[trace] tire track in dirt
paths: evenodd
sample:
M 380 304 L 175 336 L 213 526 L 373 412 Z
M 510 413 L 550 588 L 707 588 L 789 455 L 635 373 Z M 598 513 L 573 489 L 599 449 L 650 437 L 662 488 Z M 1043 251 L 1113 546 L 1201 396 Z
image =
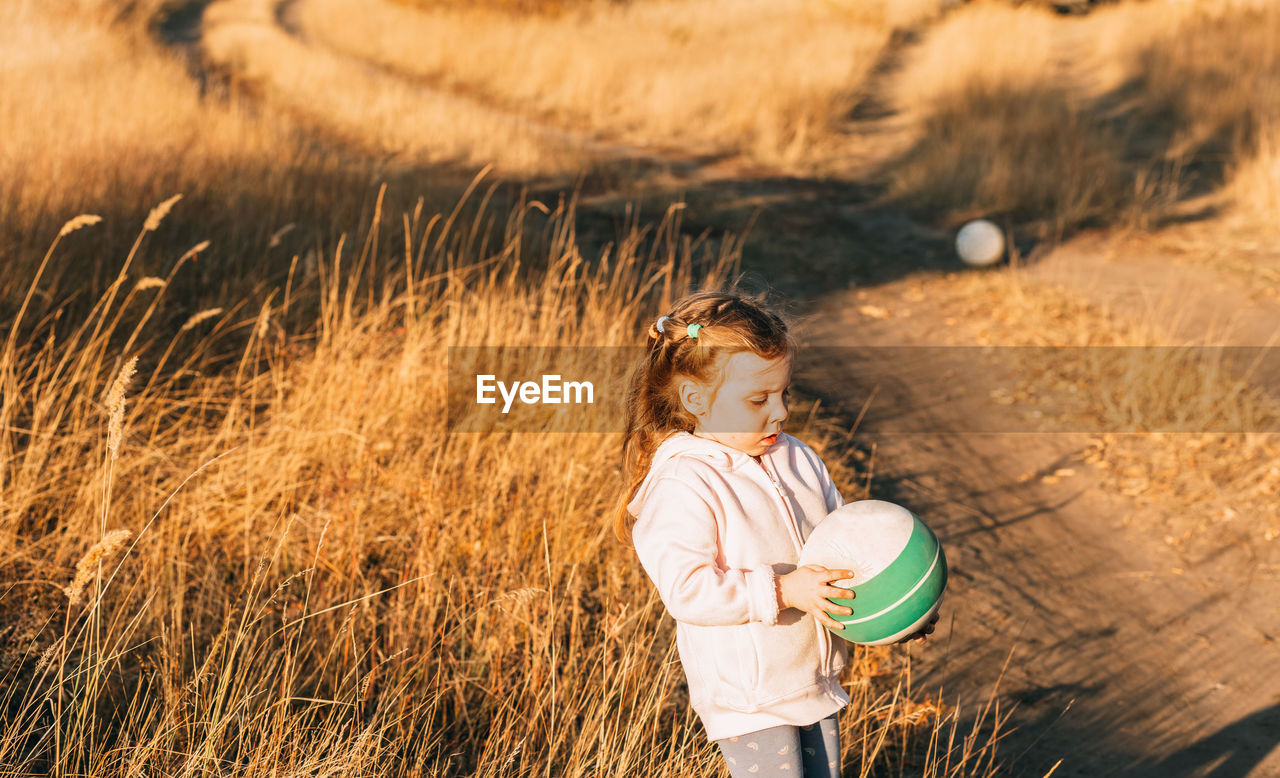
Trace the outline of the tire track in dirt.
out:
M 350 66 L 375 76 L 410 84 L 423 93 L 446 98 L 499 124 L 504 124 L 532 134 L 550 146 L 574 150 L 587 156 L 607 160 L 634 160 L 656 164 L 671 164 L 668 155 L 620 143 L 605 141 L 588 134 L 571 131 L 478 98 L 462 89 L 447 89 L 426 79 L 411 77 L 394 69 L 340 52 L 330 47 L 323 47 L 326 52 Z M 279 28 L 303 45 L 317 48 L 322 45 L 314 38 L 307 35 L 303 22 L 301 6 L 306 0 L 279 0 L 275 3 L 274 15 Z
M 471 110 L 534 135 L 550 146 L 574 150 L 591 159 L 609 162 L 627 162 L 660 169 L 668 169 L 687 175 L 700 167 L 707 159 L 683 154 L 679 150 L 650 148 L 603 138 L 590 133 L 565 128 L 543 118 L 531 117 L 527 112 L 480 97 L 463 88 L 448 87 L 434 80 L 405 73 L 394 68 L 324 46 L 326 52 L 372 74 L 410 84 L 426 93 L 448 97 Z M 303 20 L 302 6 L 307 0 L 278 0 L 275 13 L 277 21 L 282 30 L 306 45 L 320 47 L 322 43 L 307 34 Z
M 679 147 L 656 144 L 638 144 L 581 129 L 562 126 L 548 117 L 531 115 L 527 107 L 493 100 L 464 87 L 443 84 L 435 79 L 407 73 L 325 44 L 320 37 L 310 34 L 305 22 L 305 0 L 191 0 L 169 12 L 157 29 L 159 41 L 182 54 L 202 91 L 212 72 L 226 79 L 240 77 L 251 87 L 263 77 L 246 75 L 241 56 L 218 56 L 205 44 L 206 20 L 211 14 L 220 16 L 216 26 L 267 26 L 303 50 L 319 55 L 352 73 L 360 73 L 372 83 L 394 84 L 398 90 L 407 90 L 419 101 L 451 106 L 447 113 L 464 115 L 534 140 L 554 153 L 567 154 L 578 160 L 579 173 L 603 172 L 609 180 L 626 179 L 652 181 L 663 187 L 695 186 L 740 180 L 796 180 L 790 172 L 748 159 L 733 151 L 705 151 L 693 153 Z M 850 118 L 851 160 L 844 166 L 867 171 L 890 153 L 894 134 L 885 128 L 895 118 L 885 111 L 863 112 Z M 920 30 L 896 30 L 882 54 L 875 81 L 882 81 L 898 67 L 901 52 L 916 42 Z M 257 88 L 258 98 L 295 117 L 308 111 L 296 104 L 282 105 L 264 89 Z M 859 90 L 861 102 L 875 103 L 881 96 L 866 83 Z M 313 114 L 309 116 L 310 123 L 324 128 L 326 116 Z
M 151 22 L 150 28 L 155 40 L 162 46 L 172 52 L 182 61 L 201 96 L 227 101 L 232 95 L 252 98 L 238 103 L 256 114 L 275 112 L 308 129 L 305 142 L 329 157 L 347 162 L 381 163 L 380 159 L 371 159 L 368 154 L 356 154 L 345 139 L 294 109 L 272 103 L 252 81 L 244 81 L 231 63 L 217 62 L 206 52 L 204 44 L 204 19 L 207 9 L 218 0 L 190 0 L 169 8 Z
M 213 75 L 225 80 L 242 79 L 264 105 L 302 119 L 343 146 L 355 142 L 348 132 L 330 127 L 331 117 L 304 103 L 282 103 L 273 91 L 262 86 L 263 74 L 248 74 L 242 52 L 218 53 L 211 51 L 206 40 L 206 20 L 212 15 L 219 16 L 213 28 L 256 27 L 259 36 L 278 35 L 330 66 L 364 78 L 370 85 L 392 85 L 397 96 L 424 105 L 440 106 L 433 112 L 443 116 L 466 116 L 468 123 L 486 125 L 542 147 L 555 159 L 575 160 L 563 169 L 577 168 L 586 173 L 614 170 L 630 178 L 654 178 L 666 181 L 699 181 L 740 176 L 745 169 L 725 154 L 687 154 L 676 149 L 641 146 L 571 129 L 479 97 L 464 89 L 447 88 L 426 78 L 414 77 L 326 46 L 308 33 L 303 22 L 302 0 L 192 0 L 170 11 L 154 28 L 160 42 L 181 55 L 202 92 Z M 440 161 L 451 161 L 454 157 L 446 154 Z

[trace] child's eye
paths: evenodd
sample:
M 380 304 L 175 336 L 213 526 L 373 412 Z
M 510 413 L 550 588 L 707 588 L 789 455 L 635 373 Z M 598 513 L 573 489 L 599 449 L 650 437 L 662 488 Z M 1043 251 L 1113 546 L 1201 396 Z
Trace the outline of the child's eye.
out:
M 756 400 L 751 400 L 751 404 L 758 406 L 763 406 L 767 400 L 767 397 Z M 790 395 L 790 390 L 784 390 L 782 394 L 782 398 L 785 403 L 789 399 Z

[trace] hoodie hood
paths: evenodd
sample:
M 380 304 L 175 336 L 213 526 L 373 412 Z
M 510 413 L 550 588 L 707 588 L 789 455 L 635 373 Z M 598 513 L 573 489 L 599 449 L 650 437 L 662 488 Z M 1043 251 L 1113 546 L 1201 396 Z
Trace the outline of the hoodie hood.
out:
M 647 474 L 633 498 L 628 504 L 628 511 L 636 517 L 648 494 L 651 485 L 669 466 L 672 461 L 682 457 L 690 456 L 710 462 L 716 468 L 723 471 L 734 470 L 752 463 L 752 457 L 746 453 L 713 440 L 701 437 L 685 431 L 675 431 L 665 438 L 655 451 Z M 786 433 L 780 431 L 774 444 L 762 454 L 762 459 L 768 458 L 774 450 L 785 444 L 789 437 Z

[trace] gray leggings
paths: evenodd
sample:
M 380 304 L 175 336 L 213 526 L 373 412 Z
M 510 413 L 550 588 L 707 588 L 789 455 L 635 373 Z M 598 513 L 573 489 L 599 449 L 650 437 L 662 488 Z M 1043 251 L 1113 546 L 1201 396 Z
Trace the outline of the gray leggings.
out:
M 840 750 L 837 714 L 833 713 L 828 717 L 812 724 L 801 726 L 782 725 L 764 729 L 744 735 L 715 741 L 724 756 L 732 778 L 801 778 L 840 778 Z

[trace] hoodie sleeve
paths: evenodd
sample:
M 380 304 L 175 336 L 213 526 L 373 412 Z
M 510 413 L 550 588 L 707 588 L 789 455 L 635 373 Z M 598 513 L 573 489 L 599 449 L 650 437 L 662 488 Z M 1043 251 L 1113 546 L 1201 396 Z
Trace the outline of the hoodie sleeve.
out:
M 820 456 L 812 448 L 802 441 L 792 438 L 796 446 L 800 449 L 804 456 L 817 474 L 819 485 L 824 496 L 826 508 L 829 513 L 846 504 L 846 502 L 835 485 L 825 464 Z
M 778 610 L 775 574 L 770 564 L 750 569 L 718 570 L 716 562 L 718 554 L 717 523 L 711 506 L 690 484 L 669 475 L 652 484 L 632 531 L 633 541 L 642 565 L 655 584 L 662 601 L 675 620 L 705 626 L 744 624 L 753 620 L 776 625 Z
M 818 466 L 821 485 L 822 483 L 828 513 L 844 505 L 845 501 L 839 491 L 836 487 L 824 463 L 815 455 Z

